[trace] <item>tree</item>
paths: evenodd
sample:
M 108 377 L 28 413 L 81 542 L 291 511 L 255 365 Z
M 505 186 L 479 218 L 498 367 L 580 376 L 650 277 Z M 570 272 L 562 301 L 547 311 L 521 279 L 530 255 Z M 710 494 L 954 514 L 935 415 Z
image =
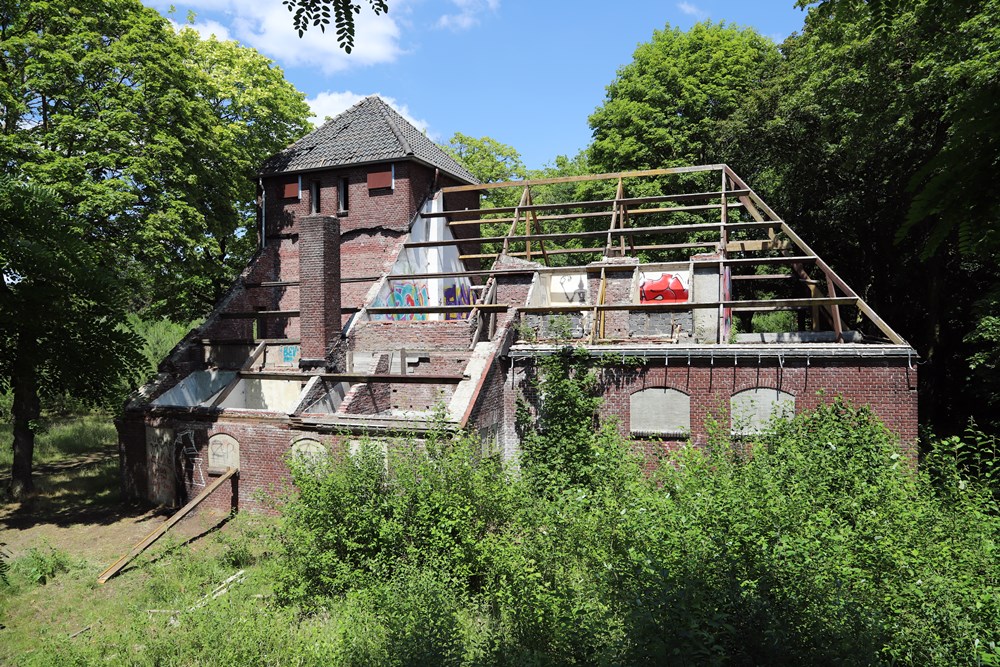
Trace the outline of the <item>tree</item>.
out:
M 456 132 L 443 149 L 458 160 L 482 183 L 494 183 L 525 179 L 527 172 L 518 151 L 513 147 L 486 136 L 477 138 Z M 516 206 L 521 193 L 508 189 L 501 190 L 487 190 L 482 199 L 484 207 Z
M 962 432 L 970 415 L 988 416 L 997 390 L 969 380 L 969 359 L 985 371 L 992 366 L 989 351 L 995 343 L 988 295 L 999 280 L 992 254 L 997 250 L 996 191 L 975 184 L 983 175 L 995 171 L 997 160 L 997 84 L 1000 8 L 996 2 L 942 3 L 925 0 L 873 3 L 829 0 L 810 7 L 803 32 L 782 44 L 784 58 L 774 77 L 741 110 L 733 143 L 762 166 L 755 179 L 763 194 L 865 298 L 915 346 L 927 363 L 920 371 L 921 418 L 942 432 Z
M 722 161 L 724 154 L 719 137 L 752 90 L 768 78 L 780 62 L 780 54 L 775 44 L 752 29 L 709 23 L 697 23 L 687 33 L 675 28 L 654 31 L 652 40 L 636 48 L 632 62 L 620 69 L 614 81 L 608 86 L 605 103 L 588 119 L 594 134 L 589 157 L 594 172 L 655 168 Z
M 332 11 L 339 46 L 349 54 L 352 50 L 354 45 L 355 28 L 354 15 L 360 13 L 362 7 L 349 0 L 283 0 L 283 4 L 293 13 L 293 25 L 301 38 L 310 25 L 319 27 L 322 33 L 330 22 Z M 368 0 L 371 9 L 377 15 L 388 12 L 388 0 Z
M 213 36 L 204 40 L 193 28 L 185 27 L 179 33 L 188 67 L 198 75 L 198 96 L 208 107 L 213 128 L 211 136 L 203 138 L 202 159 L 192 162 L 190 168 L 202 192 L 198 200 L 202 229 L 191 230 L 191 238 L 197 242 L 188 245 L 183 256 L 184 266 L 168 284 L 154 285 L 152 296 L 158 314 L 190 321 L 215 304 L 245 265 L 256 248 L 256 216 L 257 172 L 266 158 L 281 150 L 311 129 L 309 119 L 311 112 L 304 95 L 285 79 L 282 70 L 256 50 L 240 46 L 236 41 L 219 41 Z
M 5 186 L 4 225 L 14 231 L 3 237 L 4 285 L 4 351 L 2 384 L 15 392 L 15 492 L 30 490 L 31 422 L 38 417 L 38 395 L 62 387 L 95 398 L 115 389 L 115 380 L 132 359 L 123 346 L 135 342 L 117 330 L 126 310 L 153 306 L 156 312 L 189 319 L 210 307 L 243 263 L 255 234 L 246 232 L 256 192 L 251 178 L 261 160 L 306 130 L 308 107 L 265 57 L 231 43 L 200 39 L 189 29 L 178 34 L 161 16 L 134 0 L 39 1 L 0 4 L 0 164 L 15 179 Z M 72 362 L 85 354 L 86 365 Z M 106 364 L 95 359 L 107 352 Z
M 254 175 L 260 162 L 307 130 L 309 107 L 269 60 L 234 43 L 200 39 L 190 28 L 176 34 L 162 17 L 133 0 L 75 3 L 60 1 L 5 4 L 0 10 L 3 62 L 0 72 L 0 151 L 29 177 L 52 186 L 94 237 L 118 249 L 123 264 L 136 278 L 136 307 L 155 306 L 156 313 L 190 321 L 213 304 L 244 263 L 253 243 Z
M 98 402 L 132 372 L 139 360 L 133 334 L 123 325 L 127 295 L 114 267 L 115 258 L 109 253 L 102 253 L 68 217 L 53 189 L 4 175 L 0 179 L 0 346 L 5 352 L 0 357 L 0 391 L 13 391 L 13 461 L 9 493 L 20 499 L 34 490 L 31 473 L 35 430 L 41 414 L 40 397 L 46 394 L 67 392 L 87 402 Z

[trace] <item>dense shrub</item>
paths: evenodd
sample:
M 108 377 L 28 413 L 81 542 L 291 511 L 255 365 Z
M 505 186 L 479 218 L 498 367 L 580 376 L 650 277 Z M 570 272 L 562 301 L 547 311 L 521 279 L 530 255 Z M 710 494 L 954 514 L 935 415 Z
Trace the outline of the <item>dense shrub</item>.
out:
M 320 615 L 347 614 L 368 620 L 362 635 L 338 634 L 335 662 L 410 664 L 829 664 L 964 664 L 993 660 L 1000 633 L 1000 585 L 995 546 L 999 525 L 992 499 L 960 475 L 946 476 L 947 455 L 934 464 L 940 484 L 936 487 L 903 456 L 894 438 L 870 413 L 836 402 L 785 422 L 777 421 L 756 442 L 680 451 L 648 478 L 627 452 L 627 444 L 593 432 L 583 459 L 591 472 L 552 489 L 539 489 L 527 461 L 521 473 L 503 469 L 494 459 L 478 459 L 474 442 L 433 438 L 424 446 L 389 448 L 388 465 L 377 447 L 348 460 L 293 467 L 300 494 L 286 509 L 278 571 L 279 598 Z

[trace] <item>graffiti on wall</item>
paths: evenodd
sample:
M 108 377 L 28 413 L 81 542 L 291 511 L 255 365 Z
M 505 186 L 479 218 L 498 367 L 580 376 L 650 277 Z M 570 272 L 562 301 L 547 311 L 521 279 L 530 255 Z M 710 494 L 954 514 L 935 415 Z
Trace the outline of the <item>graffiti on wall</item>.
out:
M 449 286 L 444 289 L 444 299 L 445 305 L 469 305 L 472 303 L 471 296 L 471 287 L 469 283 L 463 281 Z M 466 319 L 470 313 L 468 311 L 446 313 L 445 319 L 452 320 Z
M 383 292 L 375 301 L 373 305 L 377 307 L 413 307 L 429 305 L 427 281 L 421 280 L 407 280 L 405 281 L 394 281 L 389 285 L 390 289 L 383 288 Z M 399 321 L 408 320 L 425 320 L 428 316 L 424 313 L 396 313 L 390 314 L 373 316 L 373 319 L 395 320 Z
M 586 304 L 588 300 L 588 283 L 586 274 L 565 274 L 551 276 L 550 280 L 549 303 L 554 304 Z
M 640 303 L 669 302 L 685 302 L 689 300 L 689 281 L 687 272 L 677 272 L 669 273 L 665 272 L 658 274 L 643 274 L 639 287 Z

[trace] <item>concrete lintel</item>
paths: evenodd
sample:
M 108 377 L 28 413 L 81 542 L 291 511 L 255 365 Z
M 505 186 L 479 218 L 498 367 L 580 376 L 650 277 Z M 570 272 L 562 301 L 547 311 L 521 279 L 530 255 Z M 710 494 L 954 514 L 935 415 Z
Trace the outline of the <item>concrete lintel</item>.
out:
M 519 344 L 511 347 L 507 355 L 513 359 L 522 359 L 555 354 L 568 347 L 583 347 L 594 357 L 637 357 L 649 360 L 656 359 L 700 359 L 711 358 L 718 359 L 749 358 L 786 359 L 833 358 L 907 358 L 915 364 L 919 357 L 913 347 L 902 345 L 860 344 L 845 343 L 787 344 L 782 345 L 762 344 L 672 345 L 574 345 L 570 342 L 565 345 L 539 344 Z

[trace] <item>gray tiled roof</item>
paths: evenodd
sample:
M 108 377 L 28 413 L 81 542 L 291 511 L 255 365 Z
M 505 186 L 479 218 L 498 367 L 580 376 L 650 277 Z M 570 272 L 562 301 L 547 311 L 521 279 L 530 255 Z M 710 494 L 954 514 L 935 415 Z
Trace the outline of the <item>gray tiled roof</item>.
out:
M 475 184 L 480 183 L 470 172 L 428 138 L 379 97 L 373 95 L 362 100 L 279 153 L 266 160 L 262 168 L 262 174 L 267 175 L 403 159 L 416 159 L 436 167 L 464 182 Z

